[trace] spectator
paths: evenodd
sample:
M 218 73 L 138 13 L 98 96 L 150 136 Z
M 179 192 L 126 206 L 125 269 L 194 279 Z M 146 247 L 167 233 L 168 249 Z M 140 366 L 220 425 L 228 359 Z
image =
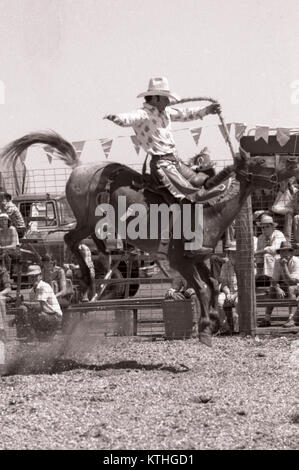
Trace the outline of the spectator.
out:
M 91 252 L 89 248 L 86 244 L 81 243 L 78 248 L 84 260 L 88 267 L 90 272 L 91 282 L 90 287 L 86 287 L 86 284 L 82 280 L 82 273 L 79 264 L 70 263 L 64 265 L 64 269 L 68 272 L 68 278 L 75 278 L 79 280 L 81 295 L 82 296 L 81 301 L 84 302 L 89 302 L 89 294 L 91 301 L 95 301 L 97 298 L 96 288 L 95 273 L 95 269 L 93 261 Z M 67 257 L 69 257 L 69 261 L 74 261 L 75 256 L 67 250 Z
M 7 213 L 0 213 L 0 249 L 8 251 L 15 250 L 18 244 L 19 246 L 19 241 L 18 234 L 16 229 L 11 223 L 11 221 Z
M 292 211 L 285 214 L 284 232 L 287 240 L 291 242 L 292 235 L 293 233 L 293 240 L 297 247 L 299 247 L 299 191 L 297 190 L 292 192 Z
M 11 225 L 11 221 L 6 213 L 0 213 L 0 255 L 2 258 L 2 263 L 4 262 L 8 271 L 10 272 L 11 262 L 11 254 L 13 257 L 16 253 L 17 246 L 19 245 L 19 241 L 18 234 L 15 227 Z
M 257 267 L 257 277 L 264 276 L 266 280 L 270 281 L 273 275 L 274 262 L 277 257 L 277 249 L 279 249 L 282 241 L 286 241 L 284 234 L 280 231 L 274 228 L 278 225 L 274 221 L 271 215 L 263 214 L 257 224 L 262 230 L 262 234 L 258 236 L 257 245 L 257 249 L 254 254 L 256 259 Z
M 287 241 L 281 243 L 280 249 L 277 250 L 280 256 L 275 261 L 269 294 L 269 298 L 291 298 L 296 299 L 299 294 L 299 257 L 293 255 L 294 250 L 291 244 Z M 290 306 L 288 319 L 284 326 L 285 327 L 292 327 L 299 322 L 298 308 L 293 315 L 292 310 Z M 273 306 L 266 307 L 265 318 L 260 322 L 259 326 L 271 326 L 271 315 L 273 310 Z
M 52 288 L 50 285 L 42 280 L 42 272 L 40 266 L 36 265 L 29 265 L 27 274 L 32 287 L 29 295 L 30 299 L 29 301 L 23 301 L 19 308 L 19 312 L 16 316 L 15 322 L 16 324 L 18 337 L 25 335 L 27 340 L 40 339 L 49 339 L 56 331 L 61 324 L 62 316 L 62 312 L 60 306 Z
M 88 294 L 88 290 L 90 291 L 90 294 L 91 300 L 96 300 L 97 294 L 96 294 L 95 273 L 94 263 L 93 262 L 91 252 L 89 248 L 86 244 L 81 243 L 78 247 L 82 255 L 82 256 L 90 271 L 90 275 L 91 279 L 90 289 L 85 290 L 82 300 L 84 302 L 89 301 Z
M 26 226 L 22 215 L 18 208 L 12 201 L 12 196 L 8 193 L 4 193 L 3 198 L 1 204 L 1 208 L 3 212 L 7 213 L 10 219 L 12 224 L 16 229 L 19 237 L 23 237 L 25 233 L 26 229 Z
M 269 211 L 262 210 L 258 210 L 253 213 L 253 228 L 254 236 L 258 237 L 259 233 L 260 235 L 260 230 L 258 226 L 259 222 L 260 222 L 261 218 L 264 214 L 269 215 L 271 215 Z
M 0 264 L 0 340 L 5 338 L 5 323 L 6 309 L 6 297 L 11 291 L 11 282 L 10 277 L 8 272 L 4 266 Z
M 233 308 L 237 309 L 238 301 L 238 293 L 237 278 L 235 268 L 237 255 L 236 254 L 236 241 L 233 241 L 227 249 L 228 259 L 222 266 L 219 279 L 220 285 L 220 292 L 218 298 L 218 310 L 220 321 L 224 327 L 227 325 L 228 329 L 231 333 L 238 331 L 238 314 Z
M 44 281 L 50 284 L 62 309 L 67 308 L 70 304 L 70 293 L 67 288 L 67 284 L 65 270 L 61 267 L 56 265 L 56 260 L 52 258 L 48 253 L 41 258 L 42 264 L 42 276 Z

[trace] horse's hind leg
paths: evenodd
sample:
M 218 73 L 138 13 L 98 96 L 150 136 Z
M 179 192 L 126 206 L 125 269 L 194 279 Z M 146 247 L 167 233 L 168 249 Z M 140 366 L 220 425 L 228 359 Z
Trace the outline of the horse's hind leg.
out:
M 75 256 L 78 261 L 82 275 L 82 280 L 86 286 L 90 286 L 91 278 L 90 271 L 79 249 L 79 245 L 82 240 L 90 235 L 90 231 L 89 227 L 76 227 L 69 232 L 64 236 L 64 240 L 71 253 Z

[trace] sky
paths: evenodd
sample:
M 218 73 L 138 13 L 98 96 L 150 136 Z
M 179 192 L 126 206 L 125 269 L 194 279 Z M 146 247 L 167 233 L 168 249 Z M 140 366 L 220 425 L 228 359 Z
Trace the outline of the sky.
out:
M 0 28 L 0 82 L 5 88 L 5 101 L 0 97 L 0 147 L 26 133 L 43 129 L 53 129 L 70 141 L 86 140 L 81 161 L 100 161 L 106 159 L 98 139 L 103 138 L 114 139 L 108 160 L 128 163 L 141 163 L 145 157 L 141 150 L 138 156 L 130 140 L 133 130 L 119 127 L 103 118 L 104 114 L 131 111 L 142 105 L 142 99 L 136 99 L 139 93 L 146 90 L 151 77 L 166 76 L 171 89 L 182 97 L 212 96 L 220 101 L 226 122 L 245 122 L 250 128 L 260 124 L 272 127 L 299 127 L 299 99 L 294 101 L 294 94 L 299 87 L 299 15 L 298 0 L 150 0 L 0 0 L 1 17 Z M 215 160 L 230 158 L 230 152 L 219 131 L 217 116 L 210 116 L 201 121 L 174 124 L 175 137 L 180 155 L 190 157 L 207 144 L 210 149 Z M 40 153 L 33 150 L 28 158 L 28 165 L 32 168 L 46 167 L 50 163 Z M 204 126 L 198 145 L 194 141 L 188 127 L 193 128 Z

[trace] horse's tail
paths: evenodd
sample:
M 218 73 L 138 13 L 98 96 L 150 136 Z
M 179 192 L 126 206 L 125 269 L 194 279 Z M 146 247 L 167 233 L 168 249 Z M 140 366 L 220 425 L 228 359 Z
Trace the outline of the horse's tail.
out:
M 77 167 L 79 163 L 79 159 L 73 146 L 54 131 L 41 131 L 28 134 L 10 143 L 3 148 L 0 153 L 0 165 L 5 168 L 15 167 L 16 163 L 21 157 L 22 153 L 34 144 L 42 144 L 46 153 L 50 156 L 61 159 L 67 166 L 74 168 Z

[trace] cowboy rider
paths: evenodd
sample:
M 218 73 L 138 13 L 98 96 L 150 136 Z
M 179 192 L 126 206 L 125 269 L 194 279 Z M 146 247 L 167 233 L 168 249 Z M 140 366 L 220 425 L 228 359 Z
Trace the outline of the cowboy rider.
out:
M 217 174 L 211 176 L 203 171 L 196 172 L 179 159 L 171 128 L 171 121 L 188 121 L 200 119 L 209 114 L 216 114 L 220 112 L 220 105 L 216 103 L 201 109 L 196 107 L 181 109 L 170 107 L 171 101 L 176 103 L 180 99 L 177 94 L 170 92 L 167 78 L 152 78 L 149 82 L 148 90 L 138 95 L 137 97 L 145 97 L 144 107 L 130 113 L 114 114 L 105 115 L 104 119 L 110 120 L 116 124 L 125 127 L 133 127 L 139 143 L 147 154 L 151 156 L 150 168 L 152 176 L 166 186 L 173 196 L 181 200 L 188 196 L 195 197 L 195 201 L 199 201 L 197 193 L 200 197 L 199 187 L 208 190 L 218 185 L 229 177 L 234 169 L 233 165 L 227 167 Z M 212 250 L 201 248 L 200 253 Z

